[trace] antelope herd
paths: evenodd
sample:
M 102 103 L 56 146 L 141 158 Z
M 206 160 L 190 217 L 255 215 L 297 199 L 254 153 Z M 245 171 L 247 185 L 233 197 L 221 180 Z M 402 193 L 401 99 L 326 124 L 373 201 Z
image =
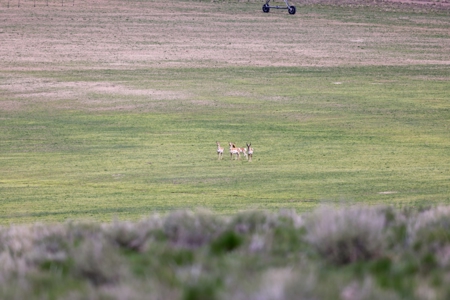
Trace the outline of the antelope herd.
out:
M 230 158 L 233 159 L 233 154 L 235 157 L 235 159 L 240 159 L 241 152 L 245 157 L 246 157 L 248 161 L 252 161 L 253 152 L 253 148 L 251 146 L 251 142 L 250 144 L 246 143 L 247 147 L 241 147 L 243 148 L 236 147 L 235 143 L 233 143 L 229 142 L 229 144 Z M 216 142 L 217 148 L 218 160 L 221 160 L 223 157 L 224 148 L 220 146 L 220 142 Z

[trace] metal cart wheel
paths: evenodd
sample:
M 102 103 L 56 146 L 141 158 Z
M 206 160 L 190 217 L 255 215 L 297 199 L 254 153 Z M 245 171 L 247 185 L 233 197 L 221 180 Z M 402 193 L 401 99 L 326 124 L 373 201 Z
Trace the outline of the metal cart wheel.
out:
M 294 6 L 289 6 L 288 11 L 289 14 L 294 15 L 296 12 L 296 7 Z
M 269 13 L 270 9 L 269 5 L 268 4 L 264 4 L 262 7 L 262 11 L 265 13 Z

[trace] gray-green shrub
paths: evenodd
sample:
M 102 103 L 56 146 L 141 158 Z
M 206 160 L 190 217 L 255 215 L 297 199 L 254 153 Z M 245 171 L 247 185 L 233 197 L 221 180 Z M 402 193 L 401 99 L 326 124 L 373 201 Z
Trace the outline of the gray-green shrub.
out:
M 0 299 L 181 299 L 251 299 L 284 300 L 297 298 L 306 299 L 446 299 L 450 294 L 450 241 L 448 235 L 450 228 L 450 208 L 446 206 L 431 207 L 426 209 L 397 209 L 390 207 L 351 206 L 347 207 L 322 207 L 310 213 L 300 214 L 290 211 L 276 213 L 256 211 L 243 212 L 226 218 L 207 211 L 176 211 L 164 216 L 156 215 L 137 222 L 115 221 L 110 224 L 82 223 L 42 224 L 0 227 Z
M 385 245 L 385 215 L 382 210 L 370 207 L 357 207 L 340 208 L 326 207 L 321 208 L 311 215 L 306 222 L 305 226 L 307 231 L 306 240 L 317 249 L 318 252 L 330 261 L 339 264 L 344 264 L 358 261 L 371 259 L 381 255 Z

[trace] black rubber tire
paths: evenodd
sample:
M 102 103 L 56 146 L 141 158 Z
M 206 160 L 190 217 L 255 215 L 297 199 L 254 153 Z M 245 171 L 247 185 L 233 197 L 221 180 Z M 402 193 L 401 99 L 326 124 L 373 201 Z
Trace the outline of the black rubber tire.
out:
M 290 6 L 288 9 L 288 13 L 292 15 L 294 15 L 296 12 L 296 7 L 294 6 Z
M 268 4 L 264 4 L 262 7 L 262 11 L 265 13 L 269 13 L 270 9 L 269 5 Z

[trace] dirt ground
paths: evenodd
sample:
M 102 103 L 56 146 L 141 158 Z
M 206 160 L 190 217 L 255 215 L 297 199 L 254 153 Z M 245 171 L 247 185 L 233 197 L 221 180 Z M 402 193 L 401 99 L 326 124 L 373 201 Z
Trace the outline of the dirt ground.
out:
M 302 0 L 301 3 L 331 4 L 335 5 L 340 4 L 365 4 L 369 5 L 392 4 L 412 5 L 416 6 L 427 6 L 440 7 L 445 9 L 450 3 L 448 0 L 441 0 L 443 1 L 437 0 Z
M 20 8 L 14 7 L 6 8 L 3 0 L 1 9 L 0 44 L 0 65 L 1 69 L 68 68 L 79 67 L 94 68 L 99 67 L 124 68 L 128 67 L 248 65 L 259 66 L 330 66 L 352 64 L 449 64 L 449 40 L 435 39 L 431 37 L 448 33 L 449 23 L 429 24 L 437 21 L 419 17 L 403 21 L 424 27 L 415 26 L 412 33 L 409 24 L 388 25 L 325 19 L 322 15 L 304 14 L 300 5 L 296 16 L 289 16 L 285 10 L 265 14 L 261 12 L 260 3 L 245 4 L 246 11 L 240 11 L 236 4 L 207 3 L 176 1 L 133 2 L 129 1 L 96 1 L 90 4 L 86 1 L 66 2 L 65 7 L 53 2 L 46 6 L 44 0 L 38 0 L 35 7 L 31 0 L 22 1 Z M 427 45 L 441 47 L 442 52 L 435 50 L 426 52 L 426 56 L 419 53 L 411 55 L 404 51 L 384 51 L 382 46 L 401 45 L 407 48 L 417 44 L 417 34 L 426 39 Z M 393 0 L 389 2 L 411 3 L 425 5 L 448 5 L 447 1 L 419 0 Z M 327 2 L 327 0 L 307 0 L 306 2 Z
M 106 82 L 84 84 L 53 82 L 25 74 L 32 71 L 47 71 L 70 70 L 155 68 L 251 66 L 316 66 L 450 64 L 449 18 L 428 18 L 426 13 L 394 17 L 386 24 L 371 21 L 352 14 L 351 5 L 393 5 L 397 2 L 422 10 L 439 8 L 445 10 L 450 9 L 448 1 L 418 0 L 364 1 L 308 0 L 294 3 L 297 7 L 297 15 L 291 16 L 284 10 L 274 10 L 267 14 L 261 11 L 262 3 L 256 1 L 241 3 L 170 1 L 90 1 L 0 0 L 0 92 L 8 95 L 0 105 L 2 110 L 18 110 L 23 102 L 13 101 L 17 96 L 22 99 L 33 98 L 38 94 L 40 98 L 72 98 L 87 92 L 130 94 L 151 93 L 155 97 L 185 97 L 171 92 L 135 90 Z M 331 18 L 327 14 L 306 9 L 308 4 L 317 2 L 349 5 L 348 16 Z

